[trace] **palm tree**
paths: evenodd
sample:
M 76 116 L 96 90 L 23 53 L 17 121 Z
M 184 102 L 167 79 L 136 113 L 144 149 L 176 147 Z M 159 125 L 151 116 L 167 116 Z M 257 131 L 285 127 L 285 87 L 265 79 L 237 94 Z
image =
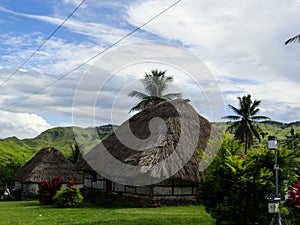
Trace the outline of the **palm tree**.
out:
M 297 35 L 288 39 L 285 43 L 285 45 L 295 42 L 300 42 L 300 34 Z
M 72 152 L 70 157 L 69 158 L 70 161 L 74 164 L 79 161 L 82 157 L 82 155 L 79 147 L 77 143 L 76 142 L 74 148 L 72 144 L 71 146 Z
M 151 70 L 151 73 L 145 73 L 145 77 L 141 81 L 144 86 L 146 94 L 138 91 L 133 91 L 129 93 L 130 98 L 131 97 L 137 97 L 142 100 L 129 111 L 137 111 L 142 110 L 152 105 L 153 105 L 157 104 L 163 101 L 169 100 L 182 97 L 180 93 L 175 93 L 163 94 L 164 92 L 168 87 L 171 82 L 173 82 L 173 77 L 171 76 L 166 76 L 166 71 L 156 70 Z
M 256 116 L 260 111 L 258 107 L 261 101 L 256 100 L 252 101 L 250 93 L 242 97 L 238 97 L 239 103 L 239 109 L 229 104 L 228 106 L 234 111 L 236 115 L 230 115 L 222 117 L 222 119 L 227 119 L 231 121 L 234 121 L 233 124 L 228 127 L 227 130 L 234 130 L 235 138 L 246 144 L 245 145 L 245 155 L 248 149 L 253 145 L 253 135 L 260 141 L 260 128 L 254 123 L 260 121 L 264 120 L 268 120 L 271 118 L 264 116 Z

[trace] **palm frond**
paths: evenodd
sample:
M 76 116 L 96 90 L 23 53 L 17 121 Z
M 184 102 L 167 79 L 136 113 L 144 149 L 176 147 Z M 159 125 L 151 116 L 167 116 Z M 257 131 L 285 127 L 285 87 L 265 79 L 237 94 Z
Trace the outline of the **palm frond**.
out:
M 261 109 L 257 108 L 255 109 L 250 111 L 250 116 L 252 117 L 256 115 L 260 110 Z
M 141 99 L 142 99 L 148 96 L 148 95 L 145 94 L 141 92 L 137 91 L 131 91 L 128 95 L 128 96 L 133 97 L 137 97 Z
M 242 115 L 243 115 L 240 109 L 238 109 L 235 107 L 229 104 L 228 107 L 230 107 L 236 114 L 241 116 Z
M 253 116 L 252 115 L 251 120 L 256 121 L 268 120 L 272 120 L 268 117 L 266 116 Z
M 230 115 L 226 116 L 220 118 L 222 119 L 235 120 L 239 120 L 242 118 L 240 116 L 234 115 Z
M 285 43 L 285 45 L 295 42 L 300 42 L 300 34 L 297 35 L 293 37 L 288 39 Z
M 162 96 L 164 91 L 168 88 L 169 83 L 173 81 L 173 77 L 171 76 L 167 76 L 165 75 L 166 71 L 152 70 L 151 69 L 151 73 L 145 73 L 145 76 L 142 82 L 145 88 L 145 90 L 149 95 L 154 96 Z
M 181 98 L 182 96 L 182 94 L 180 93 L 171 93 L 167 94 L 162 96 L 162 97 L 168 100 L 174 99 L 177 98 Z
M 129 112 L 138 111 L 145 109 L 149 103 L 150 103 L 148 99 L 146 99 L 142 101 L 138 103 L 138 104 L 131 108 Z
M 235 130 L 238 128 L 239 124 L 239 122 L 234 122 L 234 123 L 227 127 L 226 131 L 234 132 L 232 131 Z
M 252 104 L 250 108 L 250 114 L 252 115 L 256 115 L 254 114 L 258 113 L 259 109 L 257 107 L 260 105 L 261 101 L 255 100 Z

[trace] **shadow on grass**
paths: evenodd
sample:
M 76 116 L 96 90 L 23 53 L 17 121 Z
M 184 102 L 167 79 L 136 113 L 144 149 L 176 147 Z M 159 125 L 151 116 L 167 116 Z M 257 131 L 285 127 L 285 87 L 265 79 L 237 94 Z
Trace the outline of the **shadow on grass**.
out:
M 215 225 L 214 221 L 213 220 L 209 221 L 205 220 L 202 221 L 198 219 L 192 218 L 192 219 L 172 218 L 149 218 L 141 219 L 143 218 L 138 218 L 136 219 L 116 219 L 108 221 L 108 220 L 90 222 L 86 223 L 76 223 L 76 225 L 100 225 L 104 224 L 109 225 L 156 225 L 175 225 L 173 224 L 182 225 L 188 224 L 191 225 L 200 225 L 198 224 L 205 225 Z
M 20 205 L 21 206 L 28 207 L 32 207 L 35 206 L 33 207 L 42 206 L 39 202 L 40 201 L 18 201 Z

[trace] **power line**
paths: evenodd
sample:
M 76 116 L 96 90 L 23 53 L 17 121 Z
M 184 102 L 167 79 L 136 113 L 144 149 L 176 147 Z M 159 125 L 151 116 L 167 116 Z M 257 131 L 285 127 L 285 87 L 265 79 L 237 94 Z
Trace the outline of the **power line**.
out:
M 128 33 L 124 36 L 106 48 L 90 58 L 74 68 L 68 72 L 64 74 L 55 80 L 49 83 L 43 87 L 28 95 L 20 99 L 19 100 L 7 105 L 4 107 L 0 107 L 0 109 L 4 109 L 7 107 L 13 106 L 39 93 L 48 87 L 63 79 L 75 71 L 79 69 L 100 55 L 104 53 L 118 44 L 139 30 L 164 13 L 172 8 L 180 2 L 183 0 L 178 0 L 163 10 L 159 13 L 152 17 L 144 23 Z
M 0 85 L 0 87 L 4 86 L 23 66 L 41 49 L 46 43 L 46 42 L 50 40 L 53 35 L 63 26 L 66 22 L 81 6 L 85 1 L 86 0 L 82 0 L 81 2 L 64 20 L 45 40 L 29 57 L 25 59 L 26 60 L 13 71 Z

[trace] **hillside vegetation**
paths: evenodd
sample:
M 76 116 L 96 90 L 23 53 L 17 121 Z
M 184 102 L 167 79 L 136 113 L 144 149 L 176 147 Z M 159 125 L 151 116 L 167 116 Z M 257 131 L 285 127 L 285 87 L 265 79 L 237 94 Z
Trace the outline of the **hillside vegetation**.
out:
M 116 126 L 108 125 L 96 127 L 97 134 L 94 128 L 65 127 L 60 127 L 54 128 L 47 130 L 36 137 L 31 139 L 23 139 L 21 140 L 15 137 L 11 137 L 1 140 L 0 141 L 0 162 L 2 166 L 14 162 L 14 163 L 23 164 L 36 154 L 42 148 L 51 146 L 56 148 L 60 150 L 66 157 L 70 156 L 72 151 L 72 147 L 74 148 L 76 141 L 82 145 L 80 148 L 87 150 L 87 151 L 96 145 L 101 140 L 113 132 L 113 128 Z M 75 129 L 77 134 L 78 134 L 75 142 L 74 131 Z
M 87 151 L 94 147 L 101 140 L 113 132 L 113 129 L 118 127 L 111 125 L 106 125 L 102 126 L 96 127 L 97 133 L 95 133 L 95 128 L 64 127 L 58 127 L 47 130 L 36 137 L 31 139 L 23 139 L 21 140 L 15 137 L 12 137 L 0 140 L 0 161 L 2 165 L 13 162 L 18 162 L 23 164 L 36 154 L 41 148 L 52 146 L 58 149 L 67 157 L 71 155 L 72 147 L 77 142 L 80 148 Z M 264 140 L 266 141 L 268 135 L 275 135 L 278 139 L 283 140 L 291 136 L 291 128 L 294 128 L 295 132 L 295 146 L 297 146 L 300 134 L 300 122 L 285 124 L 277 122 L 265 122 L 259 124 L 263 132 L 268 133 Z M 225 124 L 219 123 L 215 123 L 214 126 L 220 126 Z M 74 131 L 75 129 L 77 134 L 75 142 Z

